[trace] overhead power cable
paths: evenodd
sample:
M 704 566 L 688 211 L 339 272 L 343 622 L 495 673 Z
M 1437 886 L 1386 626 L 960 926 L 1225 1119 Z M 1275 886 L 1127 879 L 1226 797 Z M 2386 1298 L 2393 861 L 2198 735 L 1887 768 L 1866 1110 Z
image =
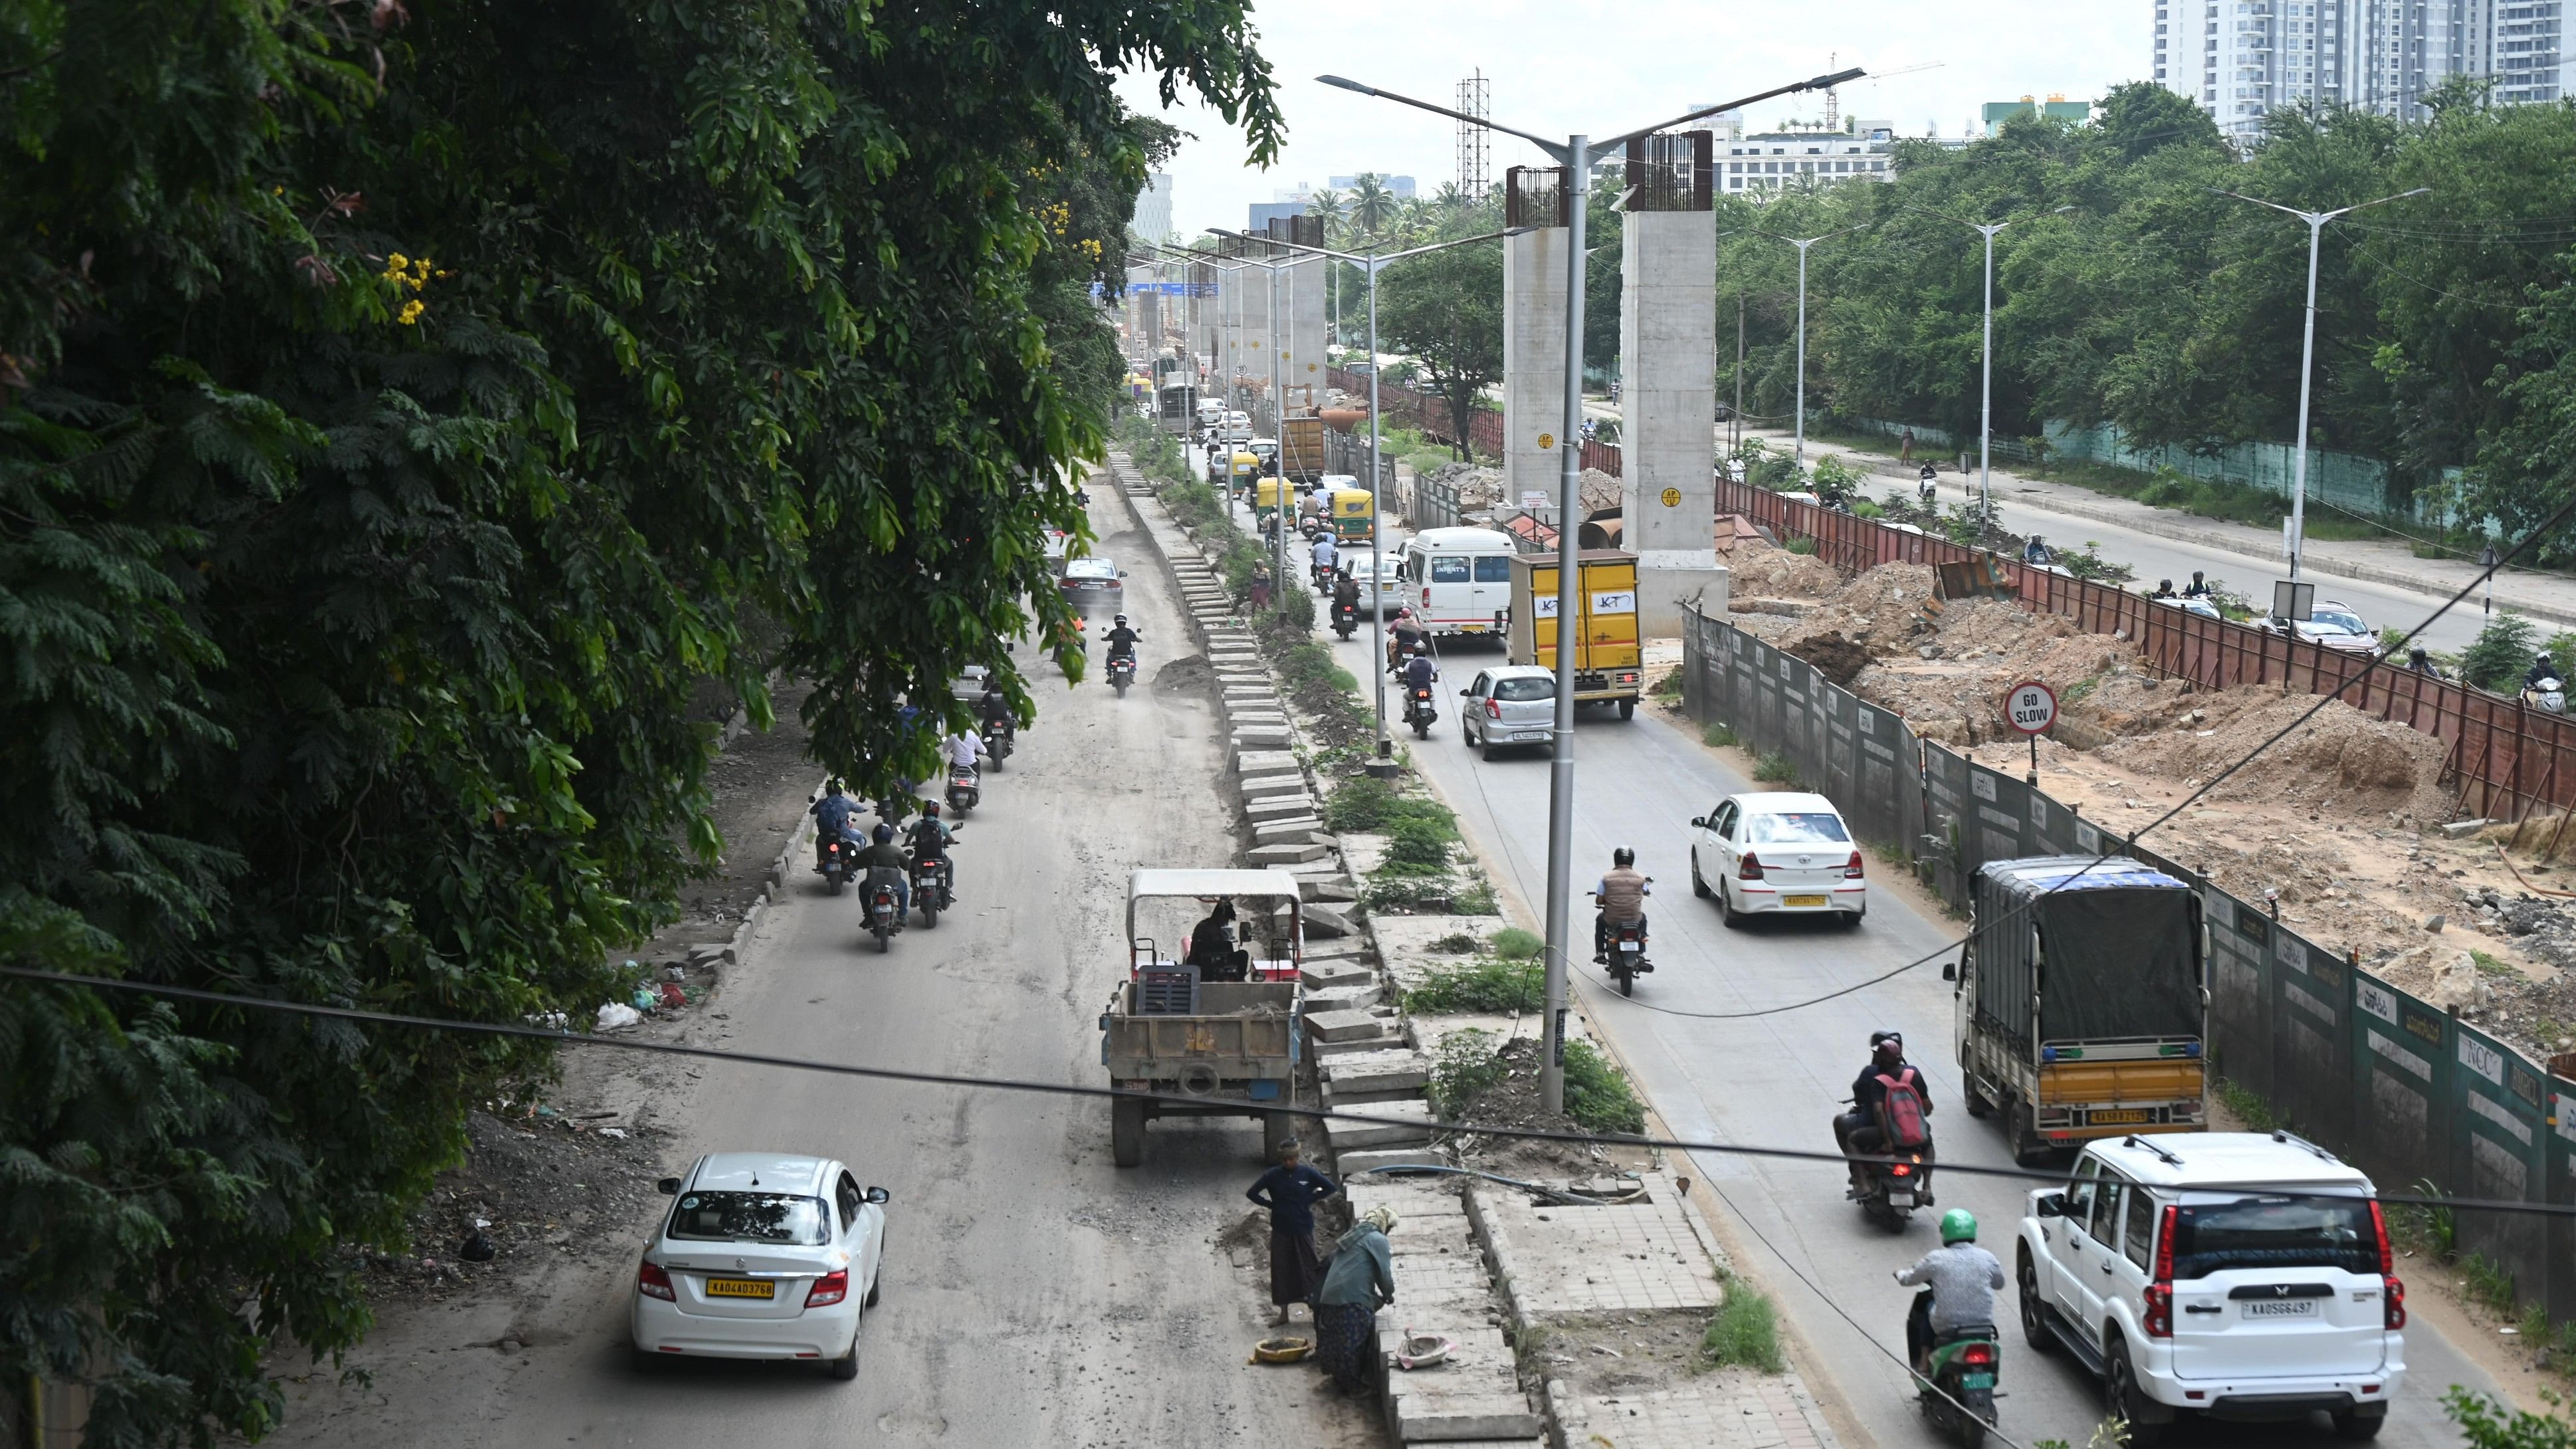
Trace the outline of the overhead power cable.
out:
M 525 1024 L 457 1020 L 249 996 L 167 984 L 0 965 L 0 977 L 60 986 L 143 995 L 362 1024 L 589 1047 L 939 1087 L 1204 1108 L 1205 1097 L 1004 1077 L 984 1077 L 588 1034 Z M 1847 1169 L 1853 1163 L 1892 1163 L 1892 1158 L 1803 1149 L 1648 1136 L 1432 1122 L 1432 1131 L 1460 1136 L 1549 1142 L 1580 1147 L 1628 1147 L 1819 1163 Z M 2430 1196 L 2381 1195 L 2386 1203 L 2576 1218 L 2576 1205 Z M 1317 1121 L 1422 1128 L 1422 1121 L 1285 1103 L 1259 1109 Z M 1935 1170 L 1950 1174 L 2049 1183 L 2065 1181 L 2065 1174 L 1941 1161 Z

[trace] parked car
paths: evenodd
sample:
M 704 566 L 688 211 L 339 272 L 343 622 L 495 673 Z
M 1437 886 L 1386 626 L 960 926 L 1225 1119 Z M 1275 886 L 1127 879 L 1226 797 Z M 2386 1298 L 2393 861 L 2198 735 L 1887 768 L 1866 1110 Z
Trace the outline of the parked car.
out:
M 1717 899 L 1725 925 L 1736 927 L 1753 914 L 1830 915 L 1846 927 L 1858 927 L 1867 909 L 1864 857 L 1835 806 L 1822 795 L 1798 792 L 1754 792 L 1726 797 L 1709 814 L 1692 819 L 1691 871 L 1694 894 Z
M 2259 626 L 2269 632 L 2286 634 L 2295 632 L 2295 637 L 2343 652 L 2377 656 L 2383 649 L 2376 635 L 2355 611 L 2337 602 L 2325 601 L 2313 606 L 2310 620 L 2294 621 L 2272 615 L 2261 620 Z
M 1555 708 L 1555 680 L 1552 671 L 1539 666 L 1501 665 L 1481 671 L 1462 693 L 1461 725 L 1464 741 L 1488 759 L 1497 748 L 1522 745 L 1551 748 Z
M 1117 609 L 1124 605 L 1123 584 L 1125 573 L 1110 560 L 1094 556 L 1069 560 L 1058 581 L 1066 602 L 1079 612 L 1093 612 Z
M 831 1159 L 779 1153 L 723 1153 L 704 1156 L 682 1177 L 661 1179 L 660 1188 L 676 1200 L 639 1264 L 630 1317 L 634 1353 L 647 1364 L 666 1354 L 709 1358 L 817 1361 L 842 1380 L 856 1378 L 862 1315 L 878 1301 L 888 1194 L 882 1187 L 861 1188 L 850 1168 Z
M 2022 1328 L 2034 1351 L 2069 1352 L 2104 1380 L 2109 1413 L 2129 1423 L 2131 1445 L 2153 1445 L 2184 1414 L 2243 1421 L 2295 1420 L 2322 1409 L 2346 1440 L 2374 1437 L 2404 1376 L 2404 1289 L 2370 1178 L 2314 1144 L 2276 1132 L 2172 1135 L 2096 1141 L 2081 1152 L 2067 1186 L 2032 1191 L 2015 1250 Z

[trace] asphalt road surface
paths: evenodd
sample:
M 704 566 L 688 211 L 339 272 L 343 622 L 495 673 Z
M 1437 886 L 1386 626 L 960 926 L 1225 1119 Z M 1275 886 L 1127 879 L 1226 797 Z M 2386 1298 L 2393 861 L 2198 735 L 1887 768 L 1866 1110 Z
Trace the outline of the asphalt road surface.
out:
M 1252 1208 L 1240 1195 L 1262 1166 L 1259 1124 L 1230 1118 L 1153 1123 L 1143 1169 L 1112 1166 L 1106 1102 L 889 1084 L 711 1063 L 660 1119 L 682 1129 L 676 1172 L 698 1151 L 770 1148 L 837 1154 L 892 1195 L 882 1305 L 864 1321 L 859 1381 L 834 1384 L 807 1366 L 629 1361 L 625 1323 L 634 1261 L 649 1223 L 612 1225 L 619 1252 L 525 1287 L 532 1300 L 396 1311 L 353 1362 L 377 1375 L 371 1389 L 335 1389 L 326 1372 L 290 1395 L 289 1420 L 272 1442 L 385 1446 L 647 1445 L 686 1449 L 894 1446 L 1377 1445 L 1374 1416 L 1324 1390 L 1312 1367 L 1247 1368 L 1269 1313 L 1262 1277 L 1232 1267 L 1211 1240 Z M 1208 691 L 1151 687 L 1158 670 L 1191 649 L 1159 566 L 1113 490 L 1093 485 L 1100 550 L 1129 569 L 1127 610 L 1145 631 L 1143 686 L 1118 700 L 1097 676 L 1068 693 L 1052 663 L 1031 665 L 1041 713 L 960 833 L 957 912 L 899 935 L 886 955 L 862 931 L 856 893 L 832 898 L 800 871 L 717 1004 L 736 1049 L 945 1072 L 1103 1085 L 1095 1018 L 1123 972 L 1123 888 L 1134 867 L 1230 863 L 1232 813 L 1212 793 L 1223 750 Z M 511 1324 L 534 1346 L 512 1358 L 488 1345 Z
M 1588 1016 L 1623 1055 L 1670 1129 L 1687 1139 L 1831 1150 L 1831 1124 L 1877 1028 L 1899 1029 L 1934 1086 L 1936 1140 L 1945 1161 L 2012 1167 L 1996 1126 L 1966 1117 L 1952 1043 L 1952 994 L 1935 961 L 1883 984 L 1776 1014 L 1720 1019 L 1668 1013 L 1742 1014 L 1795 1006 L 1947 948 L 1956 938 L 1950 924 L 1918 914 L 1892 891 L 1874 891 L 1866 922 L 1856 933 L 1823 923 L 1765 922 L 1733 932 L 1689 889 L 1688 820 L 1732 793 L 1760 788 L 1727 768 L 1716 754 L 1646 709 L 1626 723 L 1599 707 L 1578 713 L 1574 904 L 1578 935 L 1588 943 L 1588 890 L 1618 845 L 1632 846 L 1657 887 L 1649 906 L 1654 971 L 1627 1002 L 1580 950 L 1574 977 Z M 1839 1166 L 1696 1154 L 1697 1172 L 1726 1199 L 1747 1269 L 1773 1292 L 1807 1346 L 1807 1371 L 1883 1446 L 1926 1439 L 1902 1368 L 1881 1347 L 1901 1355 L 1908 1294 L 1888 1277 L 1938 1243 L 1930 1216 L 1921 1214 L 1900 1237 L 1870 1223 L 1846 1200 Z M 1478 760 L 1459 741 L 1455 692 L 1502 655 L 1496 645 L 1450 641 L 1443 656 L 1443 715 L 1429 741 L 1399 738 L 1454 810 L 1468 839 L 1532 922 L 1543 918 L 1550 763 L 1543 749 Z M 2012 1288 L 1997 1304 L 2007 1330 L 2001 1429 L 2024 1444 L 2052 1437 L 2083 1446 L 2101 1418 L 2098 1385 L 2063 1356 L 2047 1359 L 2021 1346 Z M 2407 1337 L 2409 1370 L 2381 1443 L 2414 1446 L 2459 1444 L 2438 1402 L 2453 1382 L 2493 1392 L 2493 1381 L 2419 1317 Z M 1941 1207 L 1969 1207 L 2009 1274 L 2025 1186 L 2009 1180 L 1951 1175 L 1938 1184 Z M 2302 1432 L 2276 1426 L 2210 1426 L 2184 1441 L 2253 1446 L 2338 1443 L 2321 1415 Z M 1367 690 L 1371 661 L 1364 632 L 1335 651 Z

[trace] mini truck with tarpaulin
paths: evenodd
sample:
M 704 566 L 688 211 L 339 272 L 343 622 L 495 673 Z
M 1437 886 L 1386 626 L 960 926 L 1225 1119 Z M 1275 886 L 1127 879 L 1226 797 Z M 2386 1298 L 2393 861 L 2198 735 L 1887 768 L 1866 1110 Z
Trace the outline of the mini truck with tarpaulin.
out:
M 1970 884 L 1971 932 L 1960 961 L 1944 974 L 1955 982 L 1955 1036 L 1971 1116 L 2001 1115 L 2016 1159 L 2028 1165 L 2101 1136 L 2206 1130 L 2204 1052 L 2208 1004 L 2200 901 L 2182 881 L 2128 857 L 2062 856 L 1988 861 Z

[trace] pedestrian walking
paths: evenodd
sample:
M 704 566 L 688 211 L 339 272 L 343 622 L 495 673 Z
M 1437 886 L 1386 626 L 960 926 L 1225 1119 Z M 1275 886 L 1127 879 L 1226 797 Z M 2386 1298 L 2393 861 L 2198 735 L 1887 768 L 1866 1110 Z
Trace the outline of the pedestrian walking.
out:
M 1396 1214 L 1383 1205 L 1370 1209 L 1338 1242 L 1315 1301 L 1319 1364 L 1343 1393 L 1356 1394 L 1369 1386 L 1375 1359 L 1375 1312 L 1395 1299 L 1388 1234 L 1396 1224 Z
M 1301 1144 L 1293 1138 L 1281 1144 L 1278 1164 L 1264 1173 L 1246 1192 L 1246 1198 L 1270 1210 L 1270 1291 L 1278 1322 L 1288 1322 L 1290 1304 L 1312 1304 L 1323 1279 L 1324 1263 L 1315 1240 L 1313 1206 L 1337 1194 L 1340 1189 L 1320 1171 L 1302 1162 Z
M 1913 430 L 1909 426 L 1903 430 L 1900 442 L 1900 462 L 1910 462 L 1910 456 L 1916 441 Z
M 1267 563 L 1256 563 L 1251 575 L 1248 590 L 1252 611 L 1259 612 L 1268 608 L 1271 590 L 1271 576 Z

